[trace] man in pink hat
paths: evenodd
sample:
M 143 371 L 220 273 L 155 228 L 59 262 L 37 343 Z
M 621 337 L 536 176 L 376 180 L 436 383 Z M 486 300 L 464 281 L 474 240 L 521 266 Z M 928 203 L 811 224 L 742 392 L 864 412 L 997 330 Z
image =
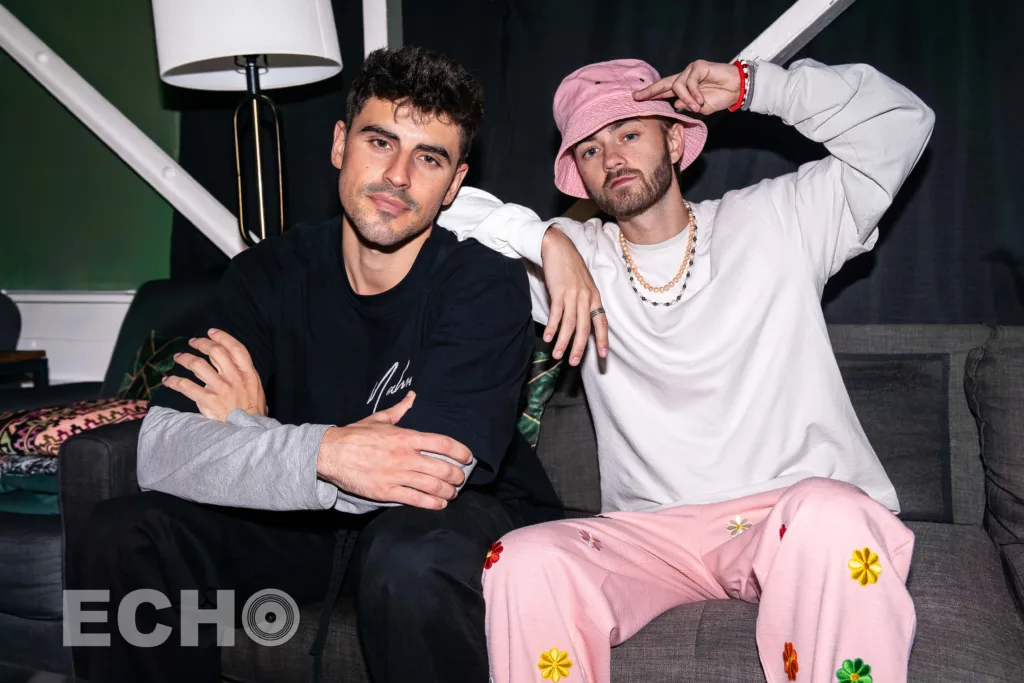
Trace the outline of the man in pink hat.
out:
M 573 680 L 600 683 L 610 681 L 610 647 L 624 642 L 656 616 L 678 604 L 730 597 L 760 604 L 756 638 L 767 681 L 904 681 L 917 622 L 906 584 L 915 538 L 897 517 L 898 498 L 854 412 L 830 345 L 820 301 L 824 284 L 847 260 L 875 247 L 880 219 L 931 138 L 934 115 L 914 94 L 867 65 L 826 66 L 806 59 L 787 69 L 768 63 L 715 64 L 699 61 L 665 80 L 643 61 L 619 60 L 584 67 L 564 79 L 554 98 L 554 117 L 564 140 L 555 162 L 555 183 L 567 195 L 590 198 L 617 222 L 550 220 L 467 187 L 438 224 L 542 268 L 552 296 L 538 276 L 533 281 L 534 317 L 553 329 L 576 331 L 570 363 L 579 362 L 597 434 L 604 514 L 592 519 L 554 522 L 510 532 L 484 572 L 491 674 L 495 683 Z M 828 156 L 786 175 L 697 204 L 684 200 L 673 167 L 686 168 L 702 150 L 707 128 L 676 109 L 708 114 L 730 108 L 777 116 L 828 150 Z

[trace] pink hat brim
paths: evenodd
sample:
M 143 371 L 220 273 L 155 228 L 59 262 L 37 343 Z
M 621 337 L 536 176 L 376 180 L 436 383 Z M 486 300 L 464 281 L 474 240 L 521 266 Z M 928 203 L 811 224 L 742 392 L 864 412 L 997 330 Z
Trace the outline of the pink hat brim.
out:
M 624 101 L 618 97 L 609 97 L 584 109 L 568 123 L 555 163 L 555 184 L 560 191 L 574 197 L 585 198 L 589 196 L 570 150 L 576 143 L 616 121 L 628 118 L 655 116 L 676 120 L 683 124 L 685 129 L 684 153 L 679 165 L 680 172 L 690 165 L 700 154 L 706 142 L 707 136 L 707 126 L 701 121 L 678 113 L 665 101 L 638 102 L 633 100 Z

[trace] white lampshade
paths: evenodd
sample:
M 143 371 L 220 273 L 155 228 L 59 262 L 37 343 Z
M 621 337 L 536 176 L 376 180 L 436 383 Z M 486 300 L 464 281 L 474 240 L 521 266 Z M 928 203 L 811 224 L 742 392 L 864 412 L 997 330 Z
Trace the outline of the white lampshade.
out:
M 246 90 L 246 72 L 235 64 L 235 57 L 247 55 L 267 55 L 267 68 L 260 68 L 260 89 L 282 88 L 319 81 L 338 74 L 342 65 L 331 0 L 152 0 L 159 66 L 161 79 L 171 85 L 202 90 Z

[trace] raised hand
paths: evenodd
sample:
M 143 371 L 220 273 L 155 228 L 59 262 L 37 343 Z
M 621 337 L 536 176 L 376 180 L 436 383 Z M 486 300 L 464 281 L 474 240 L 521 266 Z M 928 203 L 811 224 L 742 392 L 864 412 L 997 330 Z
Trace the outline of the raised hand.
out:
M 267 409 L 265 395 L 261 380 L 255 369 L 250 355 L 245 347 L 228 333 L 212 328 L 208 333 L 209 337 L 191 339 L 188 345 L 207 356 L 207 360 L 190 353 L 180 353 L 175 356 L 175 362 L 189 370 L 204 386 L 184 377 L 167 376 L 161 381 L 165 386 L 184 395 L 195 402 L 201 414 L 209 418 L 225 422 L 231 411 L 237 408 L 254 415 L 267 415 Z
M 735 65 L 697 60 L 688 65 L 682 72 L 664 78 L 649 86 L 634 92 L 634 99 L 638 101 L 675 98 L 673 105 L 675 109 L 686 109 L 690 111 L 707 115 L 731 107 L 738 101 L 741 82 L 738 69 Z

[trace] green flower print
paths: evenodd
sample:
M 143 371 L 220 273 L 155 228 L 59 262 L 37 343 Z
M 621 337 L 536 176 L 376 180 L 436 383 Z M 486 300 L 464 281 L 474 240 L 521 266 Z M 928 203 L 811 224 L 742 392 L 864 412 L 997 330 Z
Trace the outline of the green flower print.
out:
M 837 679 L 843 683 L 872 683 L 871 667 L 860 658 L 853 660 L 845 660 L 840 668 L 836 673 Z

